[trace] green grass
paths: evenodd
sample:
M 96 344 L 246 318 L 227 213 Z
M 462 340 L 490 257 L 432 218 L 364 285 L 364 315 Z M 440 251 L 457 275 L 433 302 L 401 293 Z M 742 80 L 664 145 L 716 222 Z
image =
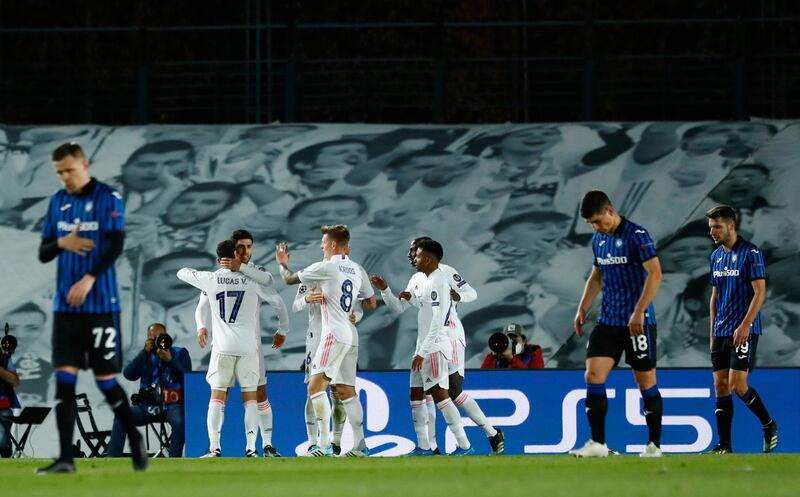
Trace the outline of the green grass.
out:
M 578 497 L 597 495 L 614 496 L 677 497 L 687 495 L 737 497 L 800 496 L 800 454 L 713 456 L 687 455 L 644 460 L 634 456 L 621 456 L 600 460 L 577 460 L 564 456 L 443 457 L 344 459 L 243 459 L 191 460 L 161 459 L 153 461 L 147 473 L 133 473 L 128 460 L 80 460 L 76 475 L 34 476 L 33 470 L 49 461 L 39 460 L 0 460 L 0 478 L 3 497 L 92 496 L 202 497 L 331 496 L 408 497 L 427 496 L 456 497 L 488 496 L 507 497 L 515 495 L 541 497 L 561 496 Z

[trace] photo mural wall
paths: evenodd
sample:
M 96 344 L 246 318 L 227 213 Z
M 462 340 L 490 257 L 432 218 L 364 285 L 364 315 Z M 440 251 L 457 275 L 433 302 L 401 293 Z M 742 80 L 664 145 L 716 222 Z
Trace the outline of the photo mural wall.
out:
M 543 347 L 545 368 L 582 368 L 586 340 L 574 337 L 572 319 L 592 262 L 590 227 L 576 214 L 581 195 L 588 189 L 602 188 L 622 214 L 647 228 L 655 240 L 665 275 L 655 303 L 659 333 L 658 367 L 708 367 L 709 237 L 703 213 L 717 202 L 733 205 L 740 215 L 740 234 L 765 249 L 769 295 L 763 313 L 765 332 L 759 344 L 760 366 L 800 366 L 800 292 L 791 275 L 800 262 L 797 212 L 800 205 L 800 126 L 795 122 L 755 121 L 751 122 L 687 122 L 470 125 L 432 126 L 337 124 L 291 124 L 233 126 L 51 127 L 0 127 L 0 250 L 4 290 L 0 295 L 0 324 L 7 321 L 20 342 L 14 360 L 24 382 L 20 389 L 23 405 L 49 401 L 51 312 L 55 264 L 41 265 L 37 259 L 41 224 L 50 195 L 61 187 L 50 162 L 51 149 L 66 141 L 78 141 L 89 156 L 91 175 L 118 188 L 126 201 L 126 248 L 117 265 L 123 302 L 122 331 L 126 358 L 141 350 L 149 323 L 164 322 L 178 345 L 188 347 L 195 369 L 205 369 L 210 351 L 196 345 L 195 308 L 199 292 L 175 278 L 178 268 L 214 269 L 214 246 L 240 227 L 255 235 L 254 261 L 276 274 L 275 243 L 286 240 L 291 250 L 290 266 L 296 270 L 321 259 L 319 225 L 344 222 L 352 229 L 352 257 L 371 274 L 383 275 L 395 292 L 402 291 L 413 271 L 406 257 L 410 239 L 427 234 L 444 244 L 444 262 L 454 267 L 478 291 L 478 300 L 458 306 L 468 339 L 467 367 L 478 367 L 487 352 L 487 337 L 507 323 L 521 323 L 530 341 Z M 381 304 L 360 323 L 360 369 L 408 369 L 416 336 L 416 316 L 411 311 L 397 317 Z M 282 350 L 264 349 L 269 370 L 299 370 L 303 361 L 307 315 L 290 313 L 291 331 Z M 278 323 L 266 305 L 262 314 L 262 340 L 267 346 Z M 276 286 L 290 310 L 296 289 L 277 279 Z

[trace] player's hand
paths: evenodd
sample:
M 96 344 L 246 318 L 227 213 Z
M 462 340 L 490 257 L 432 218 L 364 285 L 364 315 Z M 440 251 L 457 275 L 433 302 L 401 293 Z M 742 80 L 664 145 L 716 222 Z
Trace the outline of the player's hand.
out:
M 398 296 L 399 299 L 402 300 L 410 301 L 411 295 L 411 293 L 407 291 L 402 291 Z
M 577 337 L 582 337 L 584 333 L 583 328 L 586 321 L 586 313 L 584 309 L 579 308 L 575 316 L 574 321 L 574 326 Z
M 356 317 L 353 310 L 351 312 L 348 317 L 349 317 L 349 321 L 354 325 L 356 324 Z
M 629 332 L 631 336 L 638 336 L 644 334 L 644 311 L 638 311 L 634 310 L 633 314 L 631 316 L 628 324 Z
M 734 332 L 733 339 L 733 344 L 734 348 L 739 347 L 746 344 L 749 336 L 749 327 L 738 326 Z
M 78 221 L 70 234 L 58 239 L 57 243 L 59 248 L 83 256 L 87 255 L 95 246 L 95 244 L 93 240 L 79 236 L 80 222 Z
M 276 245 L 276 262 L 280 265 L 287 265 L 289 261 L 289 251 L 287 243 L 281 242 Z
M 452 289 L 450 289 L 450 294 L 451 300 L 455 302 L 459 302 L 461 299 L 460 294 L 454 290 Z
M 147 338 L 145 342 L 144 348 L 144 352 L 148 354 L 149 354 L 153 351 L 154 347 L 154 339 L 152 338 Z
M 83 304 L 88 294 L 91 290 L 95 282 L 95 277 L 89 274 L 85 274 L 79 281 L 72 285 L 67 296 L 67 302 L 70 306 L 77 307 Z
M 412 371 L 417 371 L 421 370 L 423 361 L 423 357 L 418 355 L 415 355 L 412 361 L 412 363 L 411 367 Z
M 385 289 L 388 288 L 388 285 L 382 276 L 376 275 L 372 275 L 369 279 L 372 284 L 378 289 L 381 291 L 387 290 Z
M 281 347 L 284 343 L 286 338 L 286 336 L 282 334 L 276 332 L 273 338 L 272 348 L 277 349 Z
M 164 350 L 158 349 L 156 352 L 159 358 L 164 362 L 169 362 L 172 360 L 172 356 L 170 351 L 168 350 Z
M 238 258 L 219 258 L 218 265 L 222 268 L 228 269 L 235 272 L 239 271 L 242 263 Z
M 204 349 L 207 344 L 208 340 L 208 329 L 206 328 L 202 328 L 198 330 L 197 335 L 197 342 L 200 347 Z
M 321 291 L 317 289 L 312 289 L 305 297 L 305 301 L 310 304 L 320 304 L 324 301 L 324 297 Z

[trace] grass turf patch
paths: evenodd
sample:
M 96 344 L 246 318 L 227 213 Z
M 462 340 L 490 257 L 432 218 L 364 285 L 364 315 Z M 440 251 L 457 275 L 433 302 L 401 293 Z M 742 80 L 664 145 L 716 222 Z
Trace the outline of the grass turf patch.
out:
M 684 495 L 722 496 L 727 497 L 763 495 L 772 496 L 796 496 L 800 487 L 800 455 L 788 454 L 755 455 L 735 454 L 724 456 L 696 455 L 666 456 L 660 459 L 642 459 L 632 456 L 579 460 L 564 456 L 440 457 L 344 459 L 315 459 L 293 458 L 269 459 L 153 459 L 146 473 L 133 473 L 128 459 L 89 459 L 77 461 L 77 474 L 36 476 L 33 469 L 48 464 L 45 460 L 0 460 L 4 495 L 9 497 L 70 496 L 224 497 L 275 496 L 334 496 L 339 495 L 380 497 L 426 495 L 485 496 L 568 496 L 595 495 L 669 497 Z

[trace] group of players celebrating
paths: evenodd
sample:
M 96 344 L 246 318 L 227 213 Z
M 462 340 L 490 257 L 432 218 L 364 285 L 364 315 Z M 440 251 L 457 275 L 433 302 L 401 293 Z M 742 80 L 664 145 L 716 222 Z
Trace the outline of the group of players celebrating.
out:
M 355 388 L 359 343 L 356 325 L 365 312 L 377 308 L 374 286 L 392 311 L 399 313 L 413 306 L 418 312 L 418 335 L 410 366 L 410 400 L 417 445 L 411 455 L 438 454 L 435 438 L 435 402 L 458 444 L 456 456 L 475 453 L 461 424 L 458 406 L 484 431 L 495 455 L 505 451 L 503 432 L 490 424 L 475 400 L 463 391 L 465 334 L 457 312 L 457 303 L 477 299 L 477 293 L 456 270 L 443 263 L 443 245 L 426 236 L 412 240 L 408 258 L 415 270 L 404 290 L 395 296 L 383 276 L 369 276 L 359 264 L 350 259 L 350 231 L 342 224 L 321 227 L 322 260 L 294 273 L 289 267 L 289 248 L 284 242 L 277 245 L 276 258 L 284 284 L 299 285 L 292 309 L 309 311 L 305 366 L 308 395 L 305 412 L 308 441 L 306 456 L 368 457 L 363 426 L 363 410 Z M 120 369 L 119 300 L 114 265 L 124 243 L 124 204 L 119 193 L 90 176 L 88 161 L 79 145 L 67 142 L 52 152 L 53 164 L 64 188 L 53 195 L 44 222 L 39 256 L 42 263 L 58 258 L 53 327 L 53 363 L 56 370 L 56 413 L 61 455 L 38 473 L 74 472 L 72 441 L 75 419 L 75 386 L 78 369 L 93 368 L 98 386 L 128 434 L 135 471 L 147 469 L 147 458 L 143 438 L 134 425 L 125 392 L 115 378 Z M 645 229 L 619 215 L 603 191 L 587 191 L 581 202 L 581 215 L 593 228 L 594 263 L 574 320 L 576 335 L 582 336 L 591 304 L 602 291 L 602 303 L 598 323 L 589 336 L 586 364 L 586 410 L 592 437 L 583 447 L 569 452 L 576 457 L 605 457 L 610 453 L 605 440 L 606 378 L 624 353 L 641 393 L 649 436 L 642 457 L 659 457 L 663 405 L 656 381 L 656 322 L 652 304 L 662 276 L 654 243 Z M 210 447 L 204 458 L 221 456 L 220 435 L 229 388 L 238 381 L 245 409 L 246 457 L 257 457 L 256 440 L 260 430 L 265 458 L 280 456 L 272 445 L 272 411 L 267 397 L 258 312 L 262 303 L 272 306 L 280 321 L 271 346 L 281 348 L 288 328 L 288 312 L 269 272 L 251 262 L 253 238 L 243 230 L 217 245 L 218 268 L 215 272 L 184 268 L 176 276 L 201 290 L 196 315 L 199 345 L 213 347 L 206 377 L 211 389 L 207 420 Z M 757 342 L 761 333 L 760 310 L 766 295 L 764 259 L 759 248 L 737 236 L 735 210 L 721 205 L 706 213 L 712 239 L 720 246 L 711 255 L 710 349 L 713 368 L 719 443 L 711 452 L 731 453 L 732 391 L 761 420 L 765 453 L 777 447 L 777 425 L 747 378 L 755 363 Z M 345 419 L 353 429 L 354 447 L 341 455 L 341 437 Z

